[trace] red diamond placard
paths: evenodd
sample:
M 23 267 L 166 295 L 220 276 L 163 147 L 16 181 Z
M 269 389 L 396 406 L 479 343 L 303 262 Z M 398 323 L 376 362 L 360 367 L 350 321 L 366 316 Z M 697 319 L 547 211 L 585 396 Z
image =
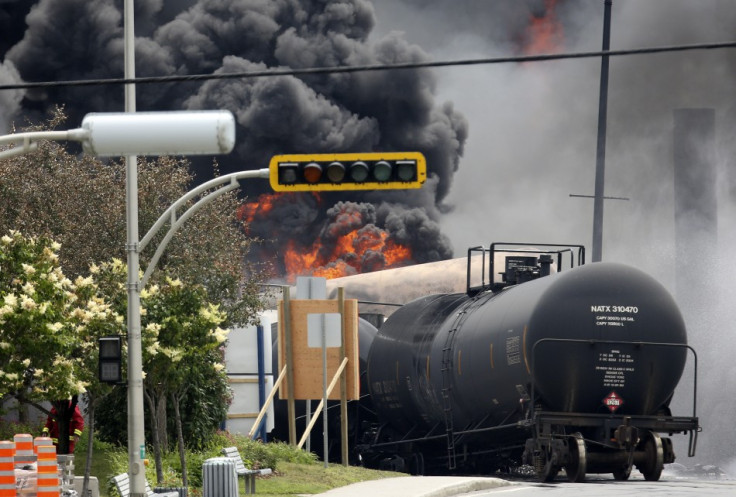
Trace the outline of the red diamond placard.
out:
M 620 407 L 624 404 L 623 400 L 613 391 L 608 395 L 603 400 L 604 405 L 613 413 Z

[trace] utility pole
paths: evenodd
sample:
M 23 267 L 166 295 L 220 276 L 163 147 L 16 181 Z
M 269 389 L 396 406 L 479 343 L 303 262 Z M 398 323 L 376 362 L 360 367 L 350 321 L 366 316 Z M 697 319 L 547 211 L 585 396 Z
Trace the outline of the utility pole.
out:
M 601 68 L 597 143 L 595 185 L 592 251 L 592 262 L 600 262 L 602 258 L 602 243 L 604 196 L 605 164 L 608 84 L 609 62 L 609 56 L 604 54 L 601 58 Z M 612 0 L 605 0 L 602 50 L 605 52 L 610 50 L 610 32 Z

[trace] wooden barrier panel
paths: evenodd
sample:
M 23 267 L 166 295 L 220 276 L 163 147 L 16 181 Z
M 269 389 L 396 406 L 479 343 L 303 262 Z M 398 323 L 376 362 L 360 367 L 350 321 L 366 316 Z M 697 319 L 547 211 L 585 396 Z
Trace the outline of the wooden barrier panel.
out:
M 308 314 L 339 313 L 338 300 L 291 300 L 290 325 L 292 337 L 294 381 L 294 399 L 322 399 L 323 391 L 322 348 L 308 347 Z M 345 354 L 349 361 L 345 372 L 347 380 L 347 400 L 358 400 L 360 395 L 359 372 L 358 309 L 357 300 L 345 300 L 343 318 Z M 285 364 L 286 353 L 284 334 L 285 335 L 283 301 L 279 303 L 279 363 L 281 369 Z M 339 347 L 327 347 L 327 362 L 328 382 L 342 362 Z M 285 398 L 282 392 L 288 392 L 290 388 L 287 379 L 279 392 L 279 398 Z M 332 400 L 340 400 L 339 388 L 328 397 Z

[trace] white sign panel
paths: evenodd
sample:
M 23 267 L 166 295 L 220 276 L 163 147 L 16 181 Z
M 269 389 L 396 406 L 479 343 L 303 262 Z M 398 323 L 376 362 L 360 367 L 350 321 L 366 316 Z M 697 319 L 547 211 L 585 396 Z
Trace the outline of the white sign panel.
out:
M 326 313 L 322 314 L 307 314 L 307 335 L 308 347 L 318 348 L 327 347 L 340 347 L 341 343 L 341 315 L 338 313 Z M 323 345 L 323 335 L 325 340 Z

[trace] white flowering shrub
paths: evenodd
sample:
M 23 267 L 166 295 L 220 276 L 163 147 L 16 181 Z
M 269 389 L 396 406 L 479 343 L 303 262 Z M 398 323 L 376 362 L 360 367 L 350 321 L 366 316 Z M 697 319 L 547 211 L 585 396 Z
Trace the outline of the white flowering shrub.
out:
M 141 327 L 145 401 L 148 413 L 159 412 L 167 406 L 172 407 L 178 433 L 187 432 L 186 444 L 201 445 L 214 434 L 220 422 L 226 414 L 230 395 L 223 363 L 223 352 L 228 332 L 221 326 L 228 316 L 218 306 L 208 301 L 206 290 L 200 285 L 188 285 L 177 279 L 164 276 L 166 271 L 159 271 L 157 283 L 150 284 L 141 291 Z M 127 270 L 125 264 L 118 259 L 92 267 L 93 282 L 122 313 L 127 302 L 125 285 Z M 158 417 L 147 425 L 152 430 L 153 454 L 157 470 L 161 469 L 162 440 L 168 436 L 168 425 Z M 114 417 L 119 410 L 110 405 L 101 407 L 100 418 L 117 427 Z M 180 444 L 185 443 L 181 435 L 177 435 Z
M 98 292 L 92 280 L 79 278 L 75 284 L 65 276 L 58 262 L 59 244 L 47 238 L 26 237 L 16 230 L 0 237 L 0 398 L 11 395 L 38 400 L 64 399 L 83 392 L 96 380 L 97 364 L 97 338 L 103 335 L 122 332 L 123 321 Z
M 152 284 L 141 290 L 141 324 L 144 374 L 155 374 L 151 382 L 162 383 L 160 375 L 169 372 L 176 376 L 194 366 L 211 368 L 218 372 L 223 370 L 221 355 L 211 353 L 217 350 L 226 342 L 228 330 L 219 327 L 228 317 L 217 305 L 208 302 L 204 288 L 198 285 L 186 285 L 181 280 L 163 277 L 160 284 Z M 125 285 L 127 270 L 126 264 L 116 258 L 108 262 L 92 266 L 89 284 L 96 286 L 120 314 L 126 310 L 127 296 Z
M 145 311 L 142 317 L 142 329 L 144 370 L 149 374 L 153 374 L 158 383 L 165 381 L 173 390 L 185 385 L 187 375 L 195 368 L 211 368 L 224 374 L 221 355 L 215 353 L 226 341 L 228 331 L 220 327 L 227 317 L 216 304 L 208 303 L 205 290 L 200 286 L 183 284 L 179 279 L 166 278 L 160 285 L 152 285 L 141 293 L 141 306 Z

